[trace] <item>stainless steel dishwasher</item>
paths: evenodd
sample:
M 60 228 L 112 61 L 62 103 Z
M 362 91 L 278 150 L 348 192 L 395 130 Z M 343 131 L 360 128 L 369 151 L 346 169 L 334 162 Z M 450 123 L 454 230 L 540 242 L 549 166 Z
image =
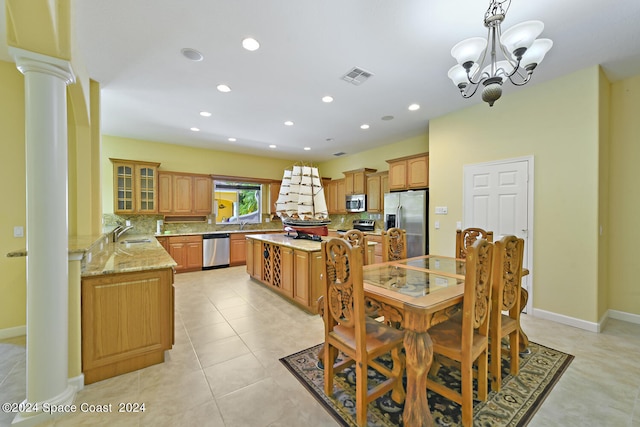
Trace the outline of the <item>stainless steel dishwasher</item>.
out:
M 218 268 L 229 267 L 230 261 L 230 237 L 229 233 L 215 233 L 211 234 L 203 234 L 203 270 L 206 270 Z

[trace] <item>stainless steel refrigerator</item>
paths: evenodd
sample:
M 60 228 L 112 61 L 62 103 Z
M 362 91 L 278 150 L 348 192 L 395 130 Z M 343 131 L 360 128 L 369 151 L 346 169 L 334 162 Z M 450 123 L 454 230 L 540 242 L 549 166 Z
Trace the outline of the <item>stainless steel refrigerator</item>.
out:
M 429 254 L 428 240 L 428 190 L 418 190 L 416 191 L 408 191 L 388 193 L 384 194 L 384 212 L 385 230 L 394 227 L 400 228 L 406 230 L 407 242 L 407 256 L 411 257 Z

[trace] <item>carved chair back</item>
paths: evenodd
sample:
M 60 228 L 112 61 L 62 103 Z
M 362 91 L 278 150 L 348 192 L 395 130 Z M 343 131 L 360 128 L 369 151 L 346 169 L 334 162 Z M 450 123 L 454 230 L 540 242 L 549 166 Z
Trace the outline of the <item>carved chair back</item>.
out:
M 491 243 L 493 242 L 493 231 L 486 231 L 480 228 L 466 228 L 468 229 L 460 230 L 456 230 L 456 247 L 455 258 L 466 258 L 467 249 L 474 244 L 477 239 L 484 239 Z
M 407 251 L 406 232 L 404 229 L 396 228 L 390 228 L 387 230 L 382 232 L 382 258 L 383 262 L 398 260 L 407 258 Z

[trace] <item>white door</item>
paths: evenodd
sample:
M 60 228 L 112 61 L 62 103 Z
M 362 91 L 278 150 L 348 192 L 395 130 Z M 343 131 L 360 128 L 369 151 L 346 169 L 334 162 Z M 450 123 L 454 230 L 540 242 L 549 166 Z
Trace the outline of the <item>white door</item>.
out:
M 532 265 L 533 185 L 533 157 L 522 158 L 471 165 L 464 165 L 463 212 L 463 228 L 477 227 L 494 232 L 494 242 L 506 235 L 514 235 L 525 240 L 523 267 L 530 270 L 530 274 L 523 279 L 522 284 L 529 294 L 526 311 L 531 313 L 533 296 L 531 286 Z

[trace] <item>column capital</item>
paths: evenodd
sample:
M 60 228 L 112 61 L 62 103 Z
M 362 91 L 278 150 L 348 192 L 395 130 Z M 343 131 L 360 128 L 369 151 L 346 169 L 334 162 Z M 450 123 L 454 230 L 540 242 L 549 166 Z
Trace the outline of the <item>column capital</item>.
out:
M 65 60 L 14 47 L 9 47 L 9 54 L 13 57 L 19 71 L 24 74 L 28 72 L 33 71 L 52 75 L 59 78 L 64 81 L 66 85 L 75 83 L 75 77 L 70 62 Z

